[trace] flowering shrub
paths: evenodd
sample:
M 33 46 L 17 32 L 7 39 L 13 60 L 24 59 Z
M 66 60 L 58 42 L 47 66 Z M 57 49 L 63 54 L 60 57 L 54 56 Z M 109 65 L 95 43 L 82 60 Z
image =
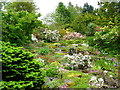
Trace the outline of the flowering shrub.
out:
M 50 42 L 55 41 L 59 41 L 60 39 L 60 34 L 58 30 L 53 30 L 55 31 L 50 30 L 46 30 L 43 32 L 45 35 L 45 39 L 48 41 L 52 41 Z
M 120 40 L 119 41 L 120 35 L 120 27 L 119 26 L 115 26 L 112 28 L 105 27 L 101 29 L 103 30 L 101 31 L 96 32 L 94 37 L 89 40 L 89 44 L 92 46 L 96 46 L 95 47 L 100 49 L 104 49 L 105 52 L 108 52 L 109 51 L 115 54 L 115 53 L 119 53 L 120 45 L 119 46 Z
M 86 36 L 84 36 L 79 33 L 75 32 L 69 33 L 71 32 L 67 32 L 66 31 L 67 35 L 64 35 L 63 38 L 65 40 L 76 39 L 80 38 L 84 38 Z
M 87 67 L 91 67 L 91 61 L 90 63 L 91 57 L 88 55 L 84 55 L 80 53 L 79 54 L 67 55 L 63 56 L 68 58 L 68 62 L 70 63 L 70 66 L 76 67 L 80 69 L 83 69 Z
M 94 87 L 99 88 L 103 86 L 104 84 L 104 79 L 102 78 L 98 78 L 94 76 L 92 76 L 92 77 L 89 81 L 89 82 L 91 86 L 96 86 Z

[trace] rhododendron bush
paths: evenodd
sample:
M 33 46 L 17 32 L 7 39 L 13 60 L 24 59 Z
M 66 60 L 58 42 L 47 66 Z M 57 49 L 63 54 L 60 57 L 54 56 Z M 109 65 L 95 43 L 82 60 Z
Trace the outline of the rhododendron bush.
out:
M 81 34 L 76 32 L 66 32 L 66 35 L 63 36 L 64 41 L 65 40 L 75 39 L 82 38 L 86 37 Z

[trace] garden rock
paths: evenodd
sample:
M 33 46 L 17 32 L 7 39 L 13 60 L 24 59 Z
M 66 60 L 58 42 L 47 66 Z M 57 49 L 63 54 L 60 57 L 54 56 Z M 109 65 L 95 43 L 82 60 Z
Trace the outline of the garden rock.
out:
M 75 54 L 76 52 L 77 51 L 73 48 L 70 48 L 68 54 L 71 55 Z

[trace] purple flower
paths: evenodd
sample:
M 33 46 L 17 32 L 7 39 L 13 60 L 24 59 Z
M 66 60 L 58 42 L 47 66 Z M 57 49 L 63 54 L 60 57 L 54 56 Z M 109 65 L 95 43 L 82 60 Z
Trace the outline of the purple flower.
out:
M 112 62 L 113 61 L 116 59 L 112 58 Z
M 25 48 L 21 48 L 24 50 L 25 50 Z
M 119 65 L 114 65 L 116 67 Z
M 90 73 L 97 72 L 99 72 L 97 70 L 94 70 L 90 71 Z

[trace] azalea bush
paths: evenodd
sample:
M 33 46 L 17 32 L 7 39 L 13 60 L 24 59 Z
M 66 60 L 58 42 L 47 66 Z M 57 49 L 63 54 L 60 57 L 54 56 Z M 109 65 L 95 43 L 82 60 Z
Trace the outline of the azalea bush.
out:
M 45 40 L 52 42 L 57 41 L 61 40 L 60 39 L 60 34 L 58 30 L 53 30 L 55 31 L 49 30 L 44 29 L 46 30 L 43 32 L 45 36 Z
M 82 69 L 86 68 L 91 67 L 91 56 L 87 55 L 84 55 L 80 53 L 79 54 L 67 55 L 63 56 L 68 59 L 68 64 L 69 62 L 70 66 L 74 68 L 75 67 L 78 69 Z
M 8 89 L 35 89 L 39 88 L 39 90 L 41 86 L 44 82 L 44 74 L 43 74 L 41 69 L 43 65 L 38 61 L 39 60 L 34 59 L 34 55 L 30 52 L 24 48 L 22 47 L 18 47 L 12 46 L 9 42 L 5 43 L 7 42 L 0 42 L 2 45 L 2 52 L 0 52 L 0 53 L 2 56 L 2 69 L 3 67 L 2 72 L 2 85 L 1 89 L 7 90 Z
M 81 34 L 76 32 L 65 32 L 68 34 L 63 36 L 63 40 L 66 40 L 75 39 L 83 38 L 86 37 Z

